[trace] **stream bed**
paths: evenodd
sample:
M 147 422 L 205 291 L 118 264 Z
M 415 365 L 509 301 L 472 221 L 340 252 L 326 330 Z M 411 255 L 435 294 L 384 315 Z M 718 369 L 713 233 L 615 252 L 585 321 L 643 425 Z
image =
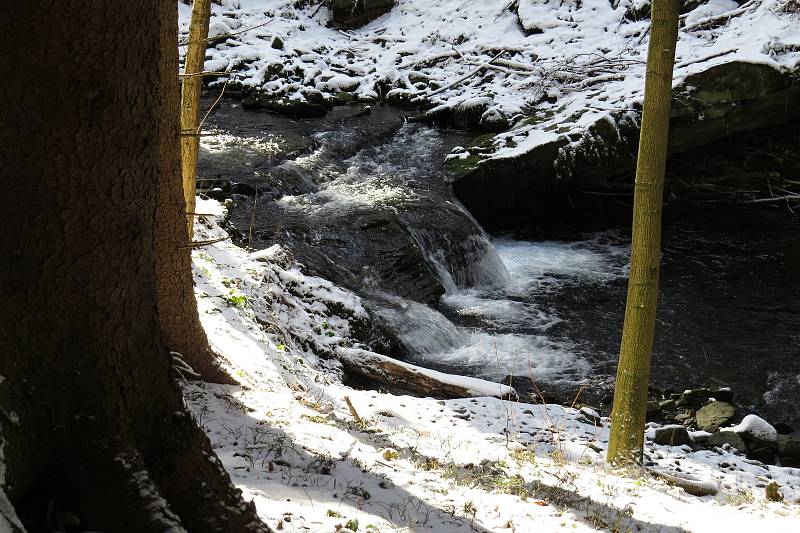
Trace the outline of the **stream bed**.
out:
M 534 233 L 521 229 L 512 235 L 489 236 L 452 195 L 442 160 L 453 146 L 470 142 L 471 134 L 404 122 L 401 112 L 381 105 L 368 114 L 351 107 L 335 108 L 325 119 L 299 120 L 243 109 L 236 101 L 222 101 L 207 122 L 211 135 L 202 139 L 199 171 L 210 194 L 232 198 L 231 220 L 238 243 L 257 249 L 283 242 L 309 270 L 361 295 L 373 315 L 393 332 L 393 342 L 383 350 L 398 358 L 441 371 L 511 382 L 525 393 L 536 385 L 548 400 L 569 401 L 578 390 L 602 403 L 610 399 L 624 311 L 630 235 L 628 226 L 613 223 L 579 231 L 565 226 Z M 800 422 L 800 223 L 783 211 L 686 207 L 665 209 L 661 289 L 651 382 L 657 387 L 679 391 L 696 387 L 731 386 L 740 404 L 775 421 Z

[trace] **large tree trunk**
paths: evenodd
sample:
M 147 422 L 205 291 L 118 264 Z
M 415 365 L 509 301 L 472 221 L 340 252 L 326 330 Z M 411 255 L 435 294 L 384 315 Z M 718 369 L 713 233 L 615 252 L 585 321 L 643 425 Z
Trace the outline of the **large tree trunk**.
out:
M 57 2 L 22 2 L 15 5 L 15 17 L 3 17 L 0 98 L 4 110 L 0 138 L 4 177 L 0 239 L 0 376 L 0 529 L 22 530 L 16 515 L 36 530 L 47 528 L 47 506 L 75 513 L 85 529 L 113 532 L 214 531 L 266 531 L 251 505 L 245 503 L 214 455 L 209 442 L 184 409 L 181 392 L 172 374 L 162 328 L 158 269 L 165 268 L 163 220 L 180 219 L 180 238 L 186 238 L 178 173 L 178 142 L 176 60 L 176 8 L 174 0 L 145 0 L 110 4 L 85 0 L 64 0 Z M 188 269 L 188 250 L 168 242 L 175 266 Z
M 678 0 L 653 0 L 651 34 L 648 53 L 644 103 L 635 184 L 630 276 L 612 413 L 612 425 L 609 444 L 608 457 L 611 462 L 620 463 L 639 461 L 642 456 L 647 397 L 658 293 L 660 262 L 661 214 L 668 135 L 672 80 L 678 25 Z

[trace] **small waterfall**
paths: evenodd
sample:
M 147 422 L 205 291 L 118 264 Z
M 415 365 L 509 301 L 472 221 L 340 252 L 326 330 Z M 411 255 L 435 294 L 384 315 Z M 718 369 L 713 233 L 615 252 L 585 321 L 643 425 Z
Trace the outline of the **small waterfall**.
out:
M 553 342 L 544 335 L 519 333 L 496 334 L 458 326 L 438 311 L 419 303 L 382 293 L 373 296 L 369 304 L 370 311 L 390 330 L 395 334 L 404 355 L 416 364 L 499 381 L 508 375 L 527 376 L 532 372 L 538 377 L 570 376 L 574 378 L 587 372 L 589 367 L 585 362 L 578 359 L 573 352 L 574 347 L 561 342 Z
M 467 342 L 468 338 L 462 331 L 439 312 L 423 304 L 389 295 L 382 295 L 381 301 L 374 311 L 377 316 L 396 334 L 398 339 L 407 353 L 415 355 L 431 355 L 454 350 L 461 347 Z
M 429 267 L 433 270 L 449 294 L 461 289 L 477 287 L 500 287 L 508 283 L 510 277 L 502 261 L 480 225 L 452 195 L 441 171 L 431 164 L 432 155 L 441 144 L 440 134 L 431 128 L 405 124 L 388 143 L 362 150 L 346 161 L 349 169 L 337 179 L 350 185 L 355 184 L 368 190 L 378 190 L 382 187 L 404 191 L 404 195 L 394 195 L 389 202 L 425 257 Z
M 444 233 L 424 228 L 412 221 L 406 220 L 408 230 L 423 253 L 430 267 L 435 271 L 447 293 L 452 295 L 463 289 L 478 287 L 487 288 L 498 288 L 506 285 L 510 280 L 510 276 L 502 260 L 492 244 L 476 222 L 473 233 Z M 471 221 L 471 217 L 464 217 L 466 222 Z M 474 228 L 461 228 L 469 230 Z

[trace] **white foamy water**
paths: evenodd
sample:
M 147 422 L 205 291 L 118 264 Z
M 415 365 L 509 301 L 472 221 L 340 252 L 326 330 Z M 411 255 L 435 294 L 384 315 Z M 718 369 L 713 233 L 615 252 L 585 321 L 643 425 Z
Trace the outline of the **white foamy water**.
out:
M 438 354 L 446 353 L 466 345 L 466 337 L 463 331 L 439 312 L 423 304 L 388 295 L 384 297 L 390 303 L 375 312 L 388 324 L 399 339 L 408 353 L 420 356 L 429 356 L 434 357 Z
M 210 133 L 200 137 L 200 147 L 210 153 L 214 154 L 231 153 L 240 158 L 251 157 L 255 154 L 260 155 L 274 155 L 280 152 L 286 142 L 281 136 L 272 134 L 264 134 L 256 136 L 242 136 L 219 132 L 212 129 Z
M 560 279 L 570 278 L 574 280 L 593 282 L 606 282 L 627 275 L 628 265 L 628 246 L 620 243 L 619 237 L 612 233 L 603 233 L 586 240 L 574 242 L 551 241 L 543 242 L 516 241 L 508 239 L 497 239 L 494 244 L 511 277 L 510 291 L 536 289 L 545 290 L 558 285 Z
M 416 361 L 422 364 L 445 366 L 461 373 L 493 379 L 502 379 L 509 375 L 532 377 L 536 379 L 579 379 L 587 375 L 591 365 L 582 357 L 581 349 L 568 339 L 548 334 L 552 327 L 563 321 L 553 311 L 536 302 L 535 296 L 556 293 L 566 285 L 604 283 L 627 276 L 628 248 L 617 235 L 599 234 L 586 240 L 574 242 L 535 242 L 498 239 L 493 242 L 496 253 L 506 272 L 505 283 L 499 287 L 460 289 L 450 286 L 441 301 L 445 309 L 478 324 L 480 329 L 458 327 L 438 312 L 427 308 L 428 315 L 422 321 L 413 312 L 397 319 L 414 321 L 414 325 L 399 329 L 401 340 L 410 332 L 408 346 Z

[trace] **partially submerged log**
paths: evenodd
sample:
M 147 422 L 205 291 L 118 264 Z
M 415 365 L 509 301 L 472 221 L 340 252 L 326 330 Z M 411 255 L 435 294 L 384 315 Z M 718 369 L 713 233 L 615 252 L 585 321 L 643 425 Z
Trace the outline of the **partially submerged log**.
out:
M 512 387 L 476 378 L 448 374 L 423 368 L 372 352 L 351 348 L 337 350 L 337 356 L 349 378 L 350 383 L 395 394 L 399 394 L 446 399 L 483 396 L 508 397 L 516 394 Z

